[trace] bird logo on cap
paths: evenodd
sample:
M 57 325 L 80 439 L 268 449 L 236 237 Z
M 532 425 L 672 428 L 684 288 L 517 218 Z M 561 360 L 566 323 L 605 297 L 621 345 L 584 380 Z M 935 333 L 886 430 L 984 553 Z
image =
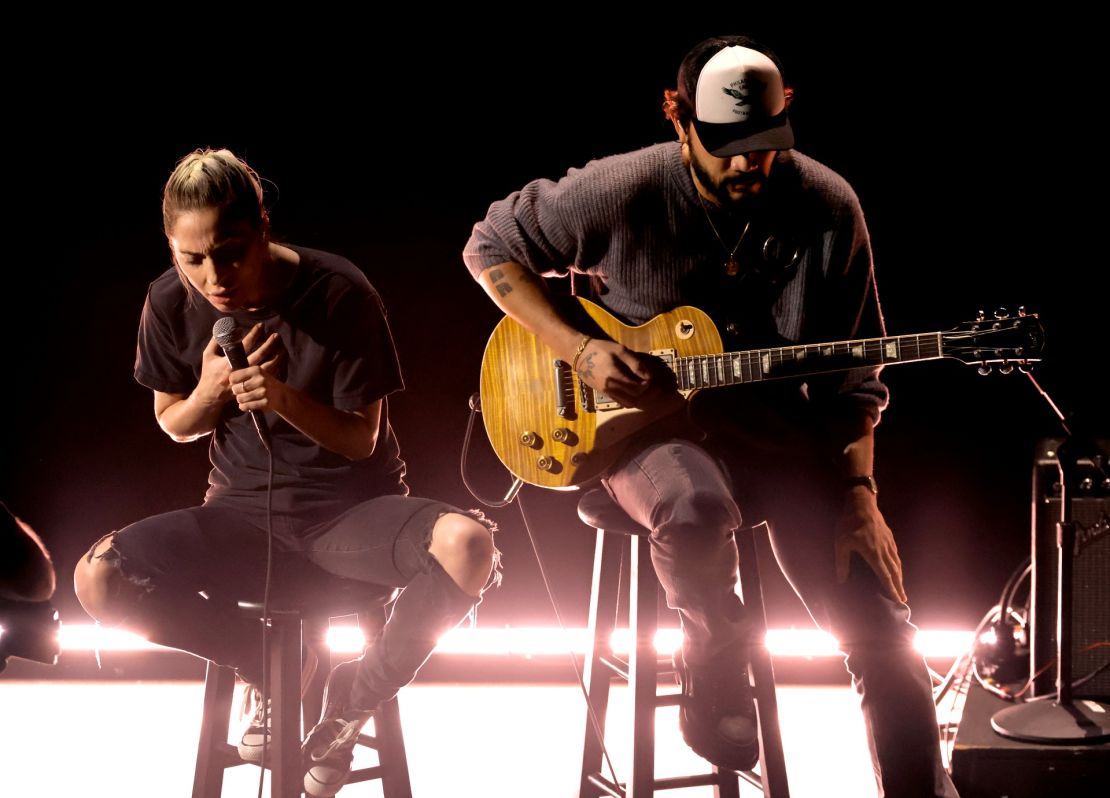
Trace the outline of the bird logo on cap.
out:
M 751 94 L 760 93 L 766 88 L 766 83 L 749 78 L 745 78 L 722 88 L 723 93 L 732 97 L 737 101 L 733 111 L 737 116 L 741 117 L 741 121 L 746 121 L 751 112 Z

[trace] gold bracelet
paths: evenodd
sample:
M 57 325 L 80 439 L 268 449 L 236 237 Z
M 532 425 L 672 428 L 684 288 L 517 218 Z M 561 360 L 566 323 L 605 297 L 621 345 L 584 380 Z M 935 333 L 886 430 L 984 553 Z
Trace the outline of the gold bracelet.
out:
M 589 342 L 594 339 L 590 336 L 584 336 L 577 348 L 573 356 L 571 365 L 572 367 L 572 372 L 577 372 L 577 363 Z

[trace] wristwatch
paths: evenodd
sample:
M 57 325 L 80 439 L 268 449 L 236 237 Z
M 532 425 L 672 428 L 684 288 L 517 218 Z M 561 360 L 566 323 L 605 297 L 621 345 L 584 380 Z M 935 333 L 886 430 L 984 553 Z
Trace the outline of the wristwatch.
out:
M 869 475 L 850 476 L 845 478 L 844 482 L 845 486 L 849 487 L 862 486 L 867 487 L 872 494 L 877 495 L 878 491 L 877 483 L 873 475 Z

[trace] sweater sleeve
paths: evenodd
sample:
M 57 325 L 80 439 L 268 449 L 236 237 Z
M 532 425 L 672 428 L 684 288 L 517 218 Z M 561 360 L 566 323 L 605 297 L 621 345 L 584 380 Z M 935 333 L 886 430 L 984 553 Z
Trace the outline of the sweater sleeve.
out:
M 576 238 L 559 212 L 559 197 L 567 192 L 574 177 L 569 175 L 557 183 L 547 179 L 533 180 L 522 189 L 491 205 L 484 220 L 476 224 L 463 253 L 464 261 L 475 279 L 488 267 L 507 262 L 515 262 L 540 275 L 564 274 L 575 260 Z
M 829 338 L 843 340 L 885 336 L 885 326 L 880 307 L 869 235 L 862 210 L 853 193 L 850 201 L 841 208 L 833 236 L 828 269 L 826 275 L 828 292 L 821 316 L 821 324 Z M 877 424 L 889 400 L 889 391 L 880 378 L 881 367 L 867 367 L 811 378 L 808 387 L 809 397 L 815 401 L 827 401 L 835 405 L 855 406 Z
M 642 150 L 593 160 L 581 168 L 573 168 L 557 181 L 538 179 L 490 206 L 485 218 L 475 226 L 463 254 L 464 261 L 475 278 L 488 268 L 511 260 L 541 276 L 565 275 L 570 270 L 593 274 L 605 268 L 606 263 L 622 262 L 642 243 L 639 228 L 655 226 L 664 231 L 673 226 L 663 195 L 669 154 L 677 158 L 677 146 L 655 145 Z

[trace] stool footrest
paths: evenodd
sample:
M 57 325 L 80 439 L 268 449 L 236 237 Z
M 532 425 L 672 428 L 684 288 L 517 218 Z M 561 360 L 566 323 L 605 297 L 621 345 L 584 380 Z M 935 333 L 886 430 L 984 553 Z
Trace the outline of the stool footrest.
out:
M 628 661 L 612 655 L 598 655 L 598 661 L 607 667 L 617 676 L 627 681 L 629 678 Z M 674 675 L 675 671 L 672 663 L 670 657 L 660 657 L 657 663 L 656 676 L 663 676 Z
M 734 774 L 731 770 L 720 773 L 710 773 L 678 777 L 661 778 L 653 780 L 653 791 L 717 785 L 730 780 L 734 780 L 737 774 L 757 787 L 762 784 L 757 776 L 742 773 Z M 592 773 L 587 776 L 588 781 L 599 789 L 614 798 L 626 798 L 626 787 L 623 783 L 617 784 L 598 773 Z
M 734 782 L 737 774 L 732 771 L 725 771 L 721 773 L 711 773 L 679 777 L 671 777 L 654 780 L 654 790 L 674 789 L 721 784 L 726 779 Z
M 764 791 L 764 782 L 761 776 L 753 771 L 738 771 L 737 774 L 740 778 L 752 785 Z
M 352 771 L 345 784 L 356 783 L 381 778 L 386 771 L 384 767 L 379 765 Z
M 627 681 L 629 680 L 629 672 L 627 664 L 624 661 L 606 656 L 601 656 L 598 660 L 617 676 Z
M 213 752 L 214 756 L 218 759 L 223 768 L 228 768 L 249 763 L 243 760 L 240 756 L 237 747 L 227 743 L 221 743 Z
M 615 783 L 597 773 L 592 773 L 587 776 L 588 781 L 606 794 L 614 798 L 626 798 L 626 792 L 622 786 Z

